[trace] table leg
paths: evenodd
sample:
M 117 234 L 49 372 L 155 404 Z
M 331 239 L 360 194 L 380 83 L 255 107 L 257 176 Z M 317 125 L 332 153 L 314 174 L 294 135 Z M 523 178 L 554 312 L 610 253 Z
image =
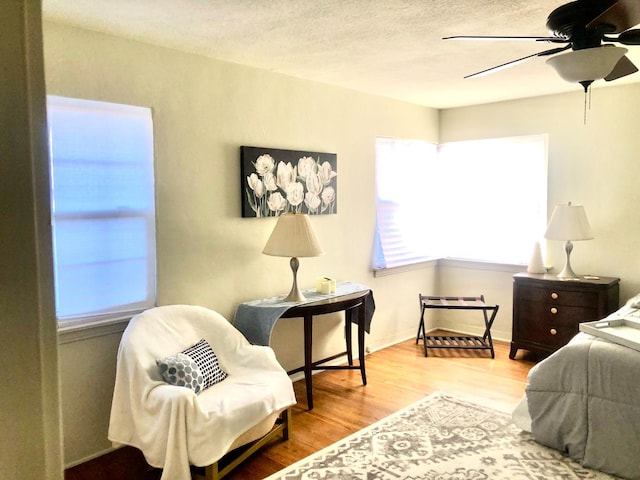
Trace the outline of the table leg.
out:
M 307 402 L 309 410 L 313 409 L 312 386 L 312 330 L 313 324 L 311 315 L 304 315 L 304 371 L 306 390 Z
M 366 373 L 365 368 L 365 330 L 364 326 L 365 322 L 365 307 L 363 302 L 358 308 L 358 323 L 357 321 L 358 329 L 358 340 L 359 362 L 363 385 L 367 385 Z
M 352 342 L 352 332 L 351 325 L 352 321 L 353 309 L 349 309 L 345 311 L 345 335 L 346 347 L 348 363 L 351 367 L 353 365 Z

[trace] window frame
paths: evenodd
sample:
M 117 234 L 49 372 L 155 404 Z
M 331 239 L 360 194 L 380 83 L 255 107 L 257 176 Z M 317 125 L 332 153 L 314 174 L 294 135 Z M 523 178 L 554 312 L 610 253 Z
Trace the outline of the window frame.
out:
M 139 312 L 156 305 L 157 293 L 157 281 L 155 191 L 155 160 L 153 126 L 153 113 L 150 108 L 90 100 L 48 95 L 47 99 L 49 146 L 49 158 L 51 173 L 51 215 L 53 242 L 54 268 L 54 279 L 56 291 L 56 317 L 59 333 L 64 335 L 64 341 L 71 341 L 89 336 L 120 331 L 123 323 Z M 125 194 L 124 203 L 116 208 L 79 208 L 75 210 L 59 211 L 56 207 L 56 165 L 60 167 L 60 162 L 98 163 L 111 172 L 115 172 L 130 165 L 127 160 L 118 165 L 119 161 L 100 160 L 90 156 L 77 159 L 64 158 L 56 160 L 55 146 L 56 128 L 54 119 L 56 114 L 66 110 L 67 114 L 74 110 L 86 113 L 104 112 L 108 115 L 127 115 L 138 123 L 140 129 L 145 135 L 134 148 L 139 148 L 141 152 L 136 151 L 136 168 L 141 169 L 145 193 L 136 198 Z M 143 279 L 145 285 L 139 292 L 143 294 L 136 301 L 116 303 L 95 310 L 61 314 L 58 283 L 60 279 L 58 260 L 61 250 L 57 250 L 56 243 L 58 239 L 57 224 L 72 221 L 97 221 L 97 226 L 104 226 L 106 222 L 118 221 L 124 219 L 138 219 L 139 229 L 145 234 L 136 236 L 144 254 L 141 258 L 145 267 Z M 119 262 L 111 259 L 106 263 L 112 265 Z M 69 172 L 74 168 L 67 165 Z
M 431 169 L 434 176 L 440 176 L 439 183 L 444 178 L 455 178 L 457 170 L 451 170 L 451 166 L 446 164 L 451 148 L 470 148 L 473 152 L 494 147 L 497 152 L 514 147 L 511 145 L 530 145 L 530 151 L 534 152 L 529 160 L 530 168 L 535 170 L 536 183 L 533 190 L 539 190 L 538 196 L 532 199 L 532 205 L 527 214 L 534 218 L 535 225 L 531 227 L 531 249 L 540 240 L 546 224 L 548 169 L 548 134 L 534 134 L 529 135 L 475 140 L 436 145 L 437 153 L 435 158 L 424 158 L 425 167 L 416 174 L 427 178 Z M 531 250 L 523 251 L 524 239 L 520 243 L 521 249 L 518 254 L 510 257 L 485 257 L 477 258 L 459 255 L 449 249 L 450 240 L 445 237 L 435 239 L 432 253 L 416 258 L 405 258 L 401 261 L 383 265 L 381 261 L 385 257 L 378 252 L 381 248 L 380 237 L 380 209 L 382 201 L 379 196 L 381 171 L 379 164 L 379 142 L 403 142 L 433 145 L 435 144 L 421 140 L 411 140 L 376 137 L 376 222 L 374 244 L 372 259 L 373 269 L 376 276 L 383 275 L 385 270 L 396 272 L 405 271 L 435 264 L 441 264 L 444 259 L 485 266 L 490 265 L 494 268 L 509 269 L 513 266 L 520 268 L 525 265 Z M 416 218 L 431 218 L 438 228 L 446 227 L 446 221 L 438 222 L 438 218 L 445 218 L 425 208 L 425 215 L 412 216 L 414 224 Z M 438 187 L 431 204 L 436 204 L 435 198 L 447 198 L 445 194 L 438 196 Z M 419 233 L 431 243 L 432 239 L 424 232 Z M 456 183 L 449 183 L 446 188 L 452 190 Z M 498 157 L 496 162 L 504 161 L 506 157 Z M 416 196 L 412 201 L 416 203 L 420 200 Z M 540 231 L 536 238 L 533 231 Z M 467 159 L 461 157 L 461 165 Z M 388 157 L 385 161 L 397 161 Z M 480 156 L 479 162 L 485 157 Z M 532 207 L 536 214 L 531 213 Z M 539 153 L 543 157 L 536 157 Z M 429 191 L 425 189 L 422 193 Z

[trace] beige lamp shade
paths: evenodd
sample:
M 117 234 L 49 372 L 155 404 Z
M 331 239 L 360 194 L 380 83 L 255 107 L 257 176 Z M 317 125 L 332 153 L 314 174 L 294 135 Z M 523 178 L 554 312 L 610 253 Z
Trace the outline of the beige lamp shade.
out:
M 308 215 L 302 214 L 287 213 L 279 216 L 275 227 L 264 248 L 262 253 L 273 256 L 290 257 L 309 257 L 320 256 L 324 253 L 312 228 Z
M 291 290 L 288 295 L 284 298 L 284 302 L 301 302 L 306 300 L 300 291 L 297 284 L 297 273 L 299 266 L 299 262 L 298 257 L 311 257 L 323 255 L 324 252 L 320 246 L 312 227 L 308 215 L 302 214 L 287 213 L 280 216 L 273 231 L 264 248 L 263 253 L 268 255 L 286 257 L 291 257 L 290 264 L 293 276 L 293 282 Z
M 624 47 L 607 46 L 588 48 L 573 51 L 551 57 L 545 62 L 556 70 L 560 77 L 569 82 L 576 83 L 587 81 L 592 81 L 604 78 L 610 74 L 620 59 L 629 51 Z
M 583 206 L 579 205 L 572 205 L 570 201 L 567 205 L 557 205 L 553 212 L 544 236 L 550 240 L 561 240 L 565 241 L 566 262 L 564 267 L 557 277 L 563 280 L 575 280 L 579 279 L 572 269 L 570 261 L 570 257 L 573 247 L 572 241 L 584 240 L 588 240 L 593 238 L 590 225 Z
M 557 205 L 553 212 L 544 236 L 548 239 L 553 240 L 570 240 L 572 241 L 593 239 L 592 231 L 583 206 L 581 205 L 572 205 L 570 201 L 567 205 Z

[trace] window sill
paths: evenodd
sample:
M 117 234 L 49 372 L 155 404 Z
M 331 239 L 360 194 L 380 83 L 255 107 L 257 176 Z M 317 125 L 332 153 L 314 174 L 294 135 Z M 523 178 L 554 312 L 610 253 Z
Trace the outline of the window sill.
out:
M 374 269 L 373 272 L 374 278 L 382 277 L 391 275 L 404 273 L 410 271 L 426 268 L 436 267 L 439 263 L 440 259 L 436 258 L 429 260 L 393 267 L 378 269 Z
M 464 268 L 476 270 L 501 271 L 512 273 L 516 273 L 526 271 L 528 265 L 522 264 L 503 263 L 486 261 L 454 258 L 444 258 L 439 260 L 439 266 L 455 268 Z
M 436 267 L 464 268 L 476 270 L 501 271 L 512 273 L 516 273 L 526 271 L 527 266 L 523 264 L 515 264 L 492 262 L 477 260 L 450 258 L 439 258 L 417 263 L 382 269 L 373 269 L 374 278 L 387 276 L 425 268 Z
M 89 320 L 85 319 L 59 321 L 58 328 L 58 344 L 65 344 L 97 337 L 114 334 L 118 334 L 123 332 L 131 318 L 142 311 L 137 311 L 123 312 L 122 314 L 96 317 Z

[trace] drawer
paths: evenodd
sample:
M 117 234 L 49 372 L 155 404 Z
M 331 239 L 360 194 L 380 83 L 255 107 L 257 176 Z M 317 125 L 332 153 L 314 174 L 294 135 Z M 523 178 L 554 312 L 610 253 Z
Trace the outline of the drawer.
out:
M 529 301 L 522 301 L 518 306 L 519 321 L 526 329 L 542 322 L 548 322 L 555 325 L 572 325 L 577 327 L 578 323 L 597 320 L 597 309 L 562 305 L 542 304 Z
M 597 293 L 592 292 L 565 290 L 545 287 L 527 286 L 519 286 L 517 293 L 519 300 L 541 303 L 552 305 L 563 305 L 584 307 L 598 309 L 598 297 Z
M 597 319 L 597 310 L 570 306 L 552 306 L 526 301 L 522 301 L 518 308 L 519 320 L 517 327 L 519 338 L 526 338 L 541 345 L 556 346 L 561 346 L 567 343 L 578 331 L 578 323 Z
M 579 331 L 577 325 L 552 325 L 545 322 L 540 322 L 535 324 L 535 328 L 527 331 L 526 336 L 527 341 L 538 344 L 545 349 L 551 349 L 555 350 L 567 344 Z

